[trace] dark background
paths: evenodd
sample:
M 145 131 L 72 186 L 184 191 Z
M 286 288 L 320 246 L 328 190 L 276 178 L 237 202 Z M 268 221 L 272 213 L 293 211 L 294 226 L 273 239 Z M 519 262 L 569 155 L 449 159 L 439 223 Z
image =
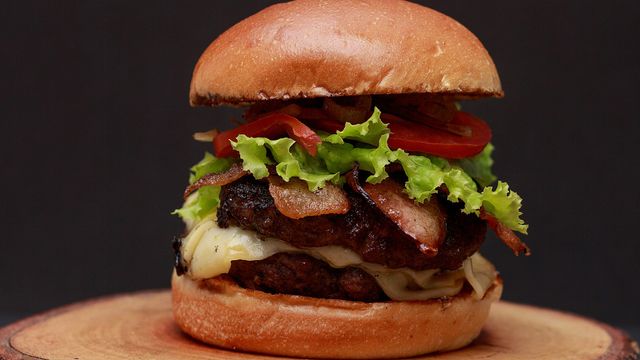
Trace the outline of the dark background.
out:
M 216 36 L 236 22 L 266 6 L 272 1 L 63 1 L 14 1 L 2 4 L 2 82 L 0 180 L 0 245 L 0 323 L 62 304 L 104 294 L 169 286 L 172 258 L 170 240 L 182 227 L 179 219 L 168 214 L 180 204 L 189 166 L 199 160 L 208 146 L 191 140 L 191 132 L 225 126 L 234 112 L 227 109 L 190 108 L 187 99 L 191 70 L 201 52 Z M 490 236 L 483 251 L 501 270 L 506 282 L 505 299 L 578 312 L 625 327 L 640 324 L 639 264 L 640 176 L 638 166 L 640 123 L 638 116 L 640 69 L 639 45 L 640 1 L 468 1 L 421 1 L 461 21 L 483 41 L 498 66 L 507 96 L 502 100 L 486 100 L 464 104 L 465 108 L 488 120 L 494 129 L 496 172 L 524 197 L 525 218 L 531 225 L 527 240 L 535 253 L 530 258 L 517 258 Z

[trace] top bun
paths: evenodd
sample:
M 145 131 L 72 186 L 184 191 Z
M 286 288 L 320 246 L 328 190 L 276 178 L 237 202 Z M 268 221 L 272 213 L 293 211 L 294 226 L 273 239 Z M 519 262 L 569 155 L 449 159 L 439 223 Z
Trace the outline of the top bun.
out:
M 458 97 L 501 97 L 503 93 L 494 63 L 480 41 L 460 23 L 434 10 L 402 0 L 300 0 L 271 6 L 238 23 L 218 37 L 203 53 L 194 70 L 190 92 L 191 105 L 241 104 L 265 100 L 376 94 L 427 93 L 452 95 Z

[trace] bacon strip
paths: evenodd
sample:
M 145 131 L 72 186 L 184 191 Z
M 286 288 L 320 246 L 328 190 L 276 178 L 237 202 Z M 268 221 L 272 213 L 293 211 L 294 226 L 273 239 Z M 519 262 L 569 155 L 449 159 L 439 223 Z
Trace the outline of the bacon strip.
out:
M 183 194 L 183 196 L 185 199 L 192 193 L 200 188 L 204 186 L 221 186 L 226 185 L 235 181 L 249 174 L 248 171 L 243 170 L 241 163 L 233 163 L 229 169 L 226 172 L 217 174 L 208 174 L 204 176 L 186 188 Z
M 293 219 L 330 214 L 344 214 L 348 212 L 350 208 L 350 204 L 345 192 L 338 186 L 328 183 L 322 188 L 314 192 L 310 191 L 307 185 L 304 181 L 297 179 L 292 179 L 288 182 L 286 182 L 278 176 L 268 176 L 269 191 L 274 201 L 276 208 L 284 215 Z
M 514 255 L 518 256 L 520 253 L 524 253 L 525 256 L 529 256 L 531 252 L 528 246 L 523 242 L 519 238 L 512 230 L 503 224 L 498 221 L 494 216 L 488 213 L 483 209 L 481 209 L 480 214 L 480 218 L 486 221 L 490 228 L 494 231 L 498 238 L 514 252 Z
M 405 194 L 403 186 L 389 178 L 378 184 L 365 184 L 363 188 L 357 180 L 357 169 L 354 169 L 347 177 L 347 181 L 353 189 L 363 195 L 372 203 L 388 218 L 393 222 L 406 234 L 416 241 L 421 252 L 428 256 L 436 256 L 440 246 L 444 241 L 446 234 L 445 214 L 437 198 L 433 197 L 428 201 L 421 204 L 416 202 Z

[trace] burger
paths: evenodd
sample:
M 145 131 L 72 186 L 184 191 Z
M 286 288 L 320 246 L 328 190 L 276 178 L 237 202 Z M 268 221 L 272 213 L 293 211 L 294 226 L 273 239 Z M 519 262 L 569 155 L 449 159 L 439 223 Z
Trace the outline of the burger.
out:
M 181 329 L 194 338 L 219 347 L 242 351 L 286 356 L 324 358 L 394 358 L 457 349 L 470 343 L 480 333 L 492 304 L 501 297 L 502 281 L 493 265 L 478 253 L 489 229 L 517 255 L 530 252 L 515 233 L 527 234 L 527 226 L 521 218 L 521 197 L 492 173 L 492 130 L 486 122 L 462 110 L 459 101 L 504 96 L 495 65 L 480 41 L 462 25 L 437 11 L 401 0 L 301 0 L 270 6 L 230 28 L 211 43 L 195 66 L 190 88 L 190 104 L 197 107 L 225 105 L 243 108 L 243 120 L 228 131 L 209 130 L 194 134 L 194 139 L 210 143 L 213 149 L 191 168 L 183 206 L 174 212 L 185 221 L 186 231 L 174 240 L 175 266 L 172 282 L 174 320 Z

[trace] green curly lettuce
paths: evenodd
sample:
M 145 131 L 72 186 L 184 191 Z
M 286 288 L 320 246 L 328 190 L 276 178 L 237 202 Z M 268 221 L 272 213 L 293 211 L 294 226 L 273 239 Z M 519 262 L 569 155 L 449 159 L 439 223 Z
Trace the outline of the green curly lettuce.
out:
M 379 137 L 377 147 L 361 147 L 346 143 L 339 144 L 324 142 L 318 147 L 318 158 L 322 160 L 329 171 L 339 173 L 344 173 L 350 171 L 356 163 L 363 170 L 372 174 L 365 180 L 370 183 L 379 183 L 389 176 L 385 169 L 388 164 L 392 163 L 395 159 L 395 154 L 387 145 L 389 134 L 384 134 Z
M 427 200 L 442 185 L 446 186 L 448 193 L 448 200 L 455 203 L 462 201 L 464 205 L 463 212 L 468 214 L 473 213 L 478 215 L 482 207 L 499 221 L 511 229 L 526 234 L 528 227 L 521 218 L 522 213 L 520 211 L 522 199 L 516 192 L 510 190 L 506 183 L 500 181 L 495 188 L 486 186 L 480 192 L 475 180 L 460 167 L 450 164 L 445 159 L 414 155 L 410 155 L 401 150 L 396 150 L 397 158 L 404 170 L 408 179 L 405 185 L 406 191 L 409 196 L 419 202 Z
M 363 123 L 357 124 L 346 123 L 344 129 L 324 138 L 325 142 L 336 144 L 343 144 L 345 140 L 351 140 L 370 145 L 375 146 L 379 145 L 379 140 L 383 135 L 391 133 L 388 127 L 381 119 L 381 111 L 376 107 L 371 117 Z
M 229 169 L 229 168 L 233 162 L 233 160 L 229 158 L 218 158 L 206 151 L 202 160 L 190 168 L 189 184 L 192 184 L 199 179 L 205 175 L 212 173 L 221 173 Z
M 388 177 L 385 167 L 395 161 L 395 153 L 388 147 L 388 140 L 390 131 L 387 125 L 382 122 L 379 109 L 375 108 L 373 114 L 366 122 L 358 124 L 347 123 L 343 130 L 327 136 L 323 136 L 323 142 L 318 148 L 318 158 L 322 159 L 327 169 L 333 172 L 345 173 L 351 170 L 356 163 L 362 169 L 372 174 L 365 181 L 375 184 L 379 183 Z M 348 140 L 355 142 L 355 144 L 347 143 Z
M 494 183 L 498 178 L 492 173 L 493 160 L 491 156 L 494 150 L 494 146 L 490 143 L 483 149 L 483 151 L 473 157 L 457 160 L 453 163 L 459 166 L 482 186 L 488 186 Z
M 497 180 L 491 169 L 493 162 L 491 155 L 494 149 L 489 143 L 483 151 L 474 157 L 452 161 L 433 156 L 411 155 L 400 149 L 393 151 L 388 146 L 390 130 L 380 117 L 380 112 L 377 108 L 368 120 L 360 124 L 345 124 L 344 129 L 333 134 L 322 134 L 317 156 L 313 157 L 289 138 L 271 139 L 241 135 L 231 145 L 239 154 L 245 170 L 250 171 L 257 180 L 269 175 L 269 166 L 275 166 L 276 173 L 287 182 L 292 178 L 298 178 L 306 182 L 310 190 L 315 191 L 329 182 L 340 185 L 344 180 L 342 174 L 350 171 L 356 163 L 360 169 L 370 173 L 366 180 L 370 183 L 379 183 L 388 177 L 386 166 L 392 163 L 399 163 L 407 176 L 405 190 L 409 197 L 423 203 L 445 185 L 449 201 L 456 203 L 461 201 L 464 205 L 462 212 L 479 215 L 481 207 L 510 229 L 526 234 L 528 227 L 521 218 L 521 208 L 522 198 L 504 182 L 500 182 L 494 187 L 489 186 Z M 211 208 L 214 202 L 212 193 L 200 203 L 178 210 L 181 216 L 199 215 Z M 209 164 L 213 159 L 204 160 L 192 168 L 192 177 L 196 178 L 204 171 L 218 171 L 225 166 Z
M 231 142 L 233 148 L 239 153 L 243 163 L 243 169 L 251 172 L 256 179 L 261 179 L 269 175 L 268 165 L 275 165 L 276 173 L 287 182 L 294 176 L 306 182 L 310 191 L 314 191 L 325 186 L 327 181 L 337 184 L 341 181 L 339 172 L 329 171 L 320 158 L 313 157 L 289 138 L 283 138 L 275 140 L 259 137 L 254 138 L 239 134 L 235 142 Z M 268 149 L 271 156 L 266 153 Z
M 180 216 L 184 221 L 197 221 L 201 220 L 216 210 L 219 203 L 219 196 L 221 188 L 218 186 L 206 186 L 199 189 L 191 195 L 189 197 L 185 202 L 182 208 L 174 210 L 172 214 Z
M 199 189 L 189 196 L 181 208 L 175 210 L 171 213 L 179 216 L 186 221 L 198 221 L 215 211 L 219 203 L 219 195 L 221 188 L 218 186 L 206 186 Z M 218 158 L 211 154 L 206 152 L 202 160 L 190 168 L 189 183 L 192 184 L 205 175 L 212 173 L 221 173 L 229 169 L 234 160 L 227 158 Z

